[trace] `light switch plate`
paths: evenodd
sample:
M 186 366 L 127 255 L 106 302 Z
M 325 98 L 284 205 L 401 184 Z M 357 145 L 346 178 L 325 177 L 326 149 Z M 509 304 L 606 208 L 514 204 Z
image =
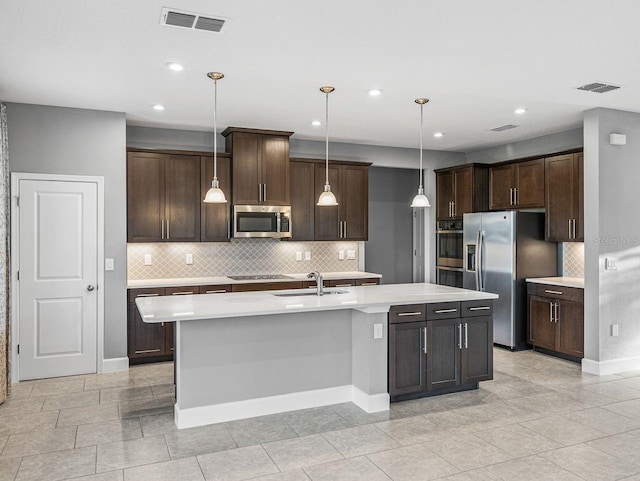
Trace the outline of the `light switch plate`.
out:
M 605 258 L 605 270 L 617 270 L 617 259 L 615 258 Z
M 297 251 L 296 254 L 296 258 L 295 256 L 296 261 L 302 261 L 303 259 L 302 255 L 302 251 Z
M 310 261 L 311 259 L 311 255 L 310 251 L 305 251 L 304 256 L 305 261 Z
M 186 256 L 186 264 L 188 265 L 192 265 L 193 263 L 193 254 L 191 253 L 187 253 Z
M 382 339 L 383 337 L 383 324 L 379 323 L 375 324 L 374 325 L 374 339 Z
M 611 336 L 617 337 L 619 334 L 619 325 L 617 324 L 612 324 L 611 327 Z
M 114 259 L 112 258 L 105 258 L 105 271 L 113 271 L 114 269 Z
M 145 254 L 144 257 L 144 265 L 152 265 L 152 258 L 151 254 Z
M 345 258 L 345 254 L 344 250 L 339 250 L 338 255 L 338 259 L 340 260 L 344 260 Z
M 356 255 L 355 250 L 349 250 L 348 249 L 347 254 L 349 260 L 354 260 L 356 259 Z

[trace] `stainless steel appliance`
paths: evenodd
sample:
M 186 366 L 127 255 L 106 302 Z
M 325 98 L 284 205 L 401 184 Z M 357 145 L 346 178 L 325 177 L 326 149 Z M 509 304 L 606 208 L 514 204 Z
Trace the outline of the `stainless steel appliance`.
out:
M 494 293 L 500 296 L 494 302 L 493 322 L 494 326 L 494 343 L 514 349 L 526 348 L 526 331 L 527 303 L 525 277 L 557 276 L 557 244 L 544 241 L 544 213 L 531 212 L 505 211 L 465 214 L 463 218 L 464 267 L 463 282 L 464 288 Z
M 238 205 L 234 205 L 233 228 L 233 237 L 238 238 L 291 238 L 291 221 L 290 216 L 291 210 L 290 206 L 239 205 Z
M 463 287 L 463 222 L 459 220 L 454 221 L 438 221 L 436 232 L 436 263 L 437 283 L 443 285 L 455 287 Z

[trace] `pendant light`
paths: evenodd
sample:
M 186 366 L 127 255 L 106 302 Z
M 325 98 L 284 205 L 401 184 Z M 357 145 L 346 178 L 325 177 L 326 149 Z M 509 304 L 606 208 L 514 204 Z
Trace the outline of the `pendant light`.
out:
M 334 206 L 338 205 L 335 195 L 331 192 L 331 188 L 329 183 L 328 168 L 329 155 L 328 152 L 329 139 L 328 128 L 328 108 L 329 102 L 328 98 L 330 93 L 334 91 L 334 87 L 328 86 L 320 87 L 320 91 L 324 93 L 326 97 L 326 108 L 325 123 L 326 137 L 325 160 L 325 170 L 326 176 L 325 181 L 324 190 L 320 195 L 317 204 L 319 206 Z
M 217 100 L 217 82 L 224 77 L 224 73 L 214 72 L 210 72 L 206 75 L 211 79 L 214 80 L 214 88 L 213 133 L 214 147 L 213 145 L 214 168 L 214 174 L 211 187 L 206 193 L 205 197 L 203 200 L 204 203 L 226 203 L 227 201 L 224 192 L 220 189 L 219 182 L 217 178 L 217 132 L 216 128 L 217 126 L 216 122 Z
M 429 201 L 424 193 L 423 182 L 423 106 L 430 100 L 426 98 L 419 98 L 414 101 L 420 105 L 420 181 L 418 191 L 411 204 L 411 207 L 416 208 L 421 208 L 430 207 Z

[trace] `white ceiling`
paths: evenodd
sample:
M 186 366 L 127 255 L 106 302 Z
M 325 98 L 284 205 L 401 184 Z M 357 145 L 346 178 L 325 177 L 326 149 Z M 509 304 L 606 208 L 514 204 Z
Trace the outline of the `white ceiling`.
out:
M 640 112 L 640 2 L 636 0 L 484 0 L 325 0 L 318 2 L 295 0 L 28 0 L 0 0 L 0 99 L 8 101 L 126 112 L 128 125 L 199 130 L 212 128 L 213 82 L 206 77 L 207 71 L 222 71 L 226 76 L 219 84 L 218 124 L 294 131 L 299 139 L 323 139 L 324 127 L 311 127 L 311 119 L 324 119 L 324 97 L 317 88 L 328 84 L 337 88 L 330 98 L 330 140 L 416 148 L 418 144 L 419 108 L 412 100 L 423 95 L 432 99 L 425 107 L 425 149 L 469 151 L 576 127 L 582 123 L 582 112 L 595 106 Z M 161 26 L 159 22 L 163 6 L 233 19 L 223 34 Z M 604 94 L 577 91 L 575 87 L 595 80 L 623 86 L 620 90 Z M 520 127 L 500 134 L 486 130 L 510 122 Z M 167 61 L 183 62 L 185 70 L 179 74 L 166 68 Z M 383 89 L 382 97 L 372 98 L 366 92 L 373 87 Z M 512 111 L 523 105 L 529 111 L 520 117 Z M 150 106 L 163 103 L 167 110 L 156 113 Z M 436 130 L 446 133 L 440 140 L 431 136 Z

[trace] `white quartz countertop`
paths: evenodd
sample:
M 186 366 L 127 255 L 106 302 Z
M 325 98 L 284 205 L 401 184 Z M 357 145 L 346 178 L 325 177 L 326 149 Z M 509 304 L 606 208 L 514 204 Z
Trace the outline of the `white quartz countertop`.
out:
M 235 280 L 225 276 L 215 277 L 185 278 L 142 279 L 140 280 L 128 280 L 127 288 L 148 288 L 171 287 L 211 285 L 234 284 L 261 283 L 303 281 L 309 280 L 306 273 L 297 273 L 295 274 L 282 274 L 291 278 L 286 279 L 265 279 Z M 357 271 L 350 271 L 346 272 L 321 272 L 322 275 L 325 280 L 348 279 L 381 278 L 381 274 Z
M 326 291 L 341 291 L 345 293 L 340 294 L 319 296 L 315 295 L 297 295 L 283 298 L 281 294 L 314 294 L 308 291 L 293 290 L 214 294 L 150 297 L 136 298 L 136 304 L 145 322 L 159 322 L 182 321 L 306 312 L 329 310 L 354 309 L 363 310 L 398 305 L 495 299 L 499 297 L 495 294 L 425 283 L 397 284 L 326 289 Z
M 545 277 L 543 278 L 527 278 L 525 282 L 553 285 L 557 286 L 579 288 L 584 289 L 584 278 L 562 277 Z

